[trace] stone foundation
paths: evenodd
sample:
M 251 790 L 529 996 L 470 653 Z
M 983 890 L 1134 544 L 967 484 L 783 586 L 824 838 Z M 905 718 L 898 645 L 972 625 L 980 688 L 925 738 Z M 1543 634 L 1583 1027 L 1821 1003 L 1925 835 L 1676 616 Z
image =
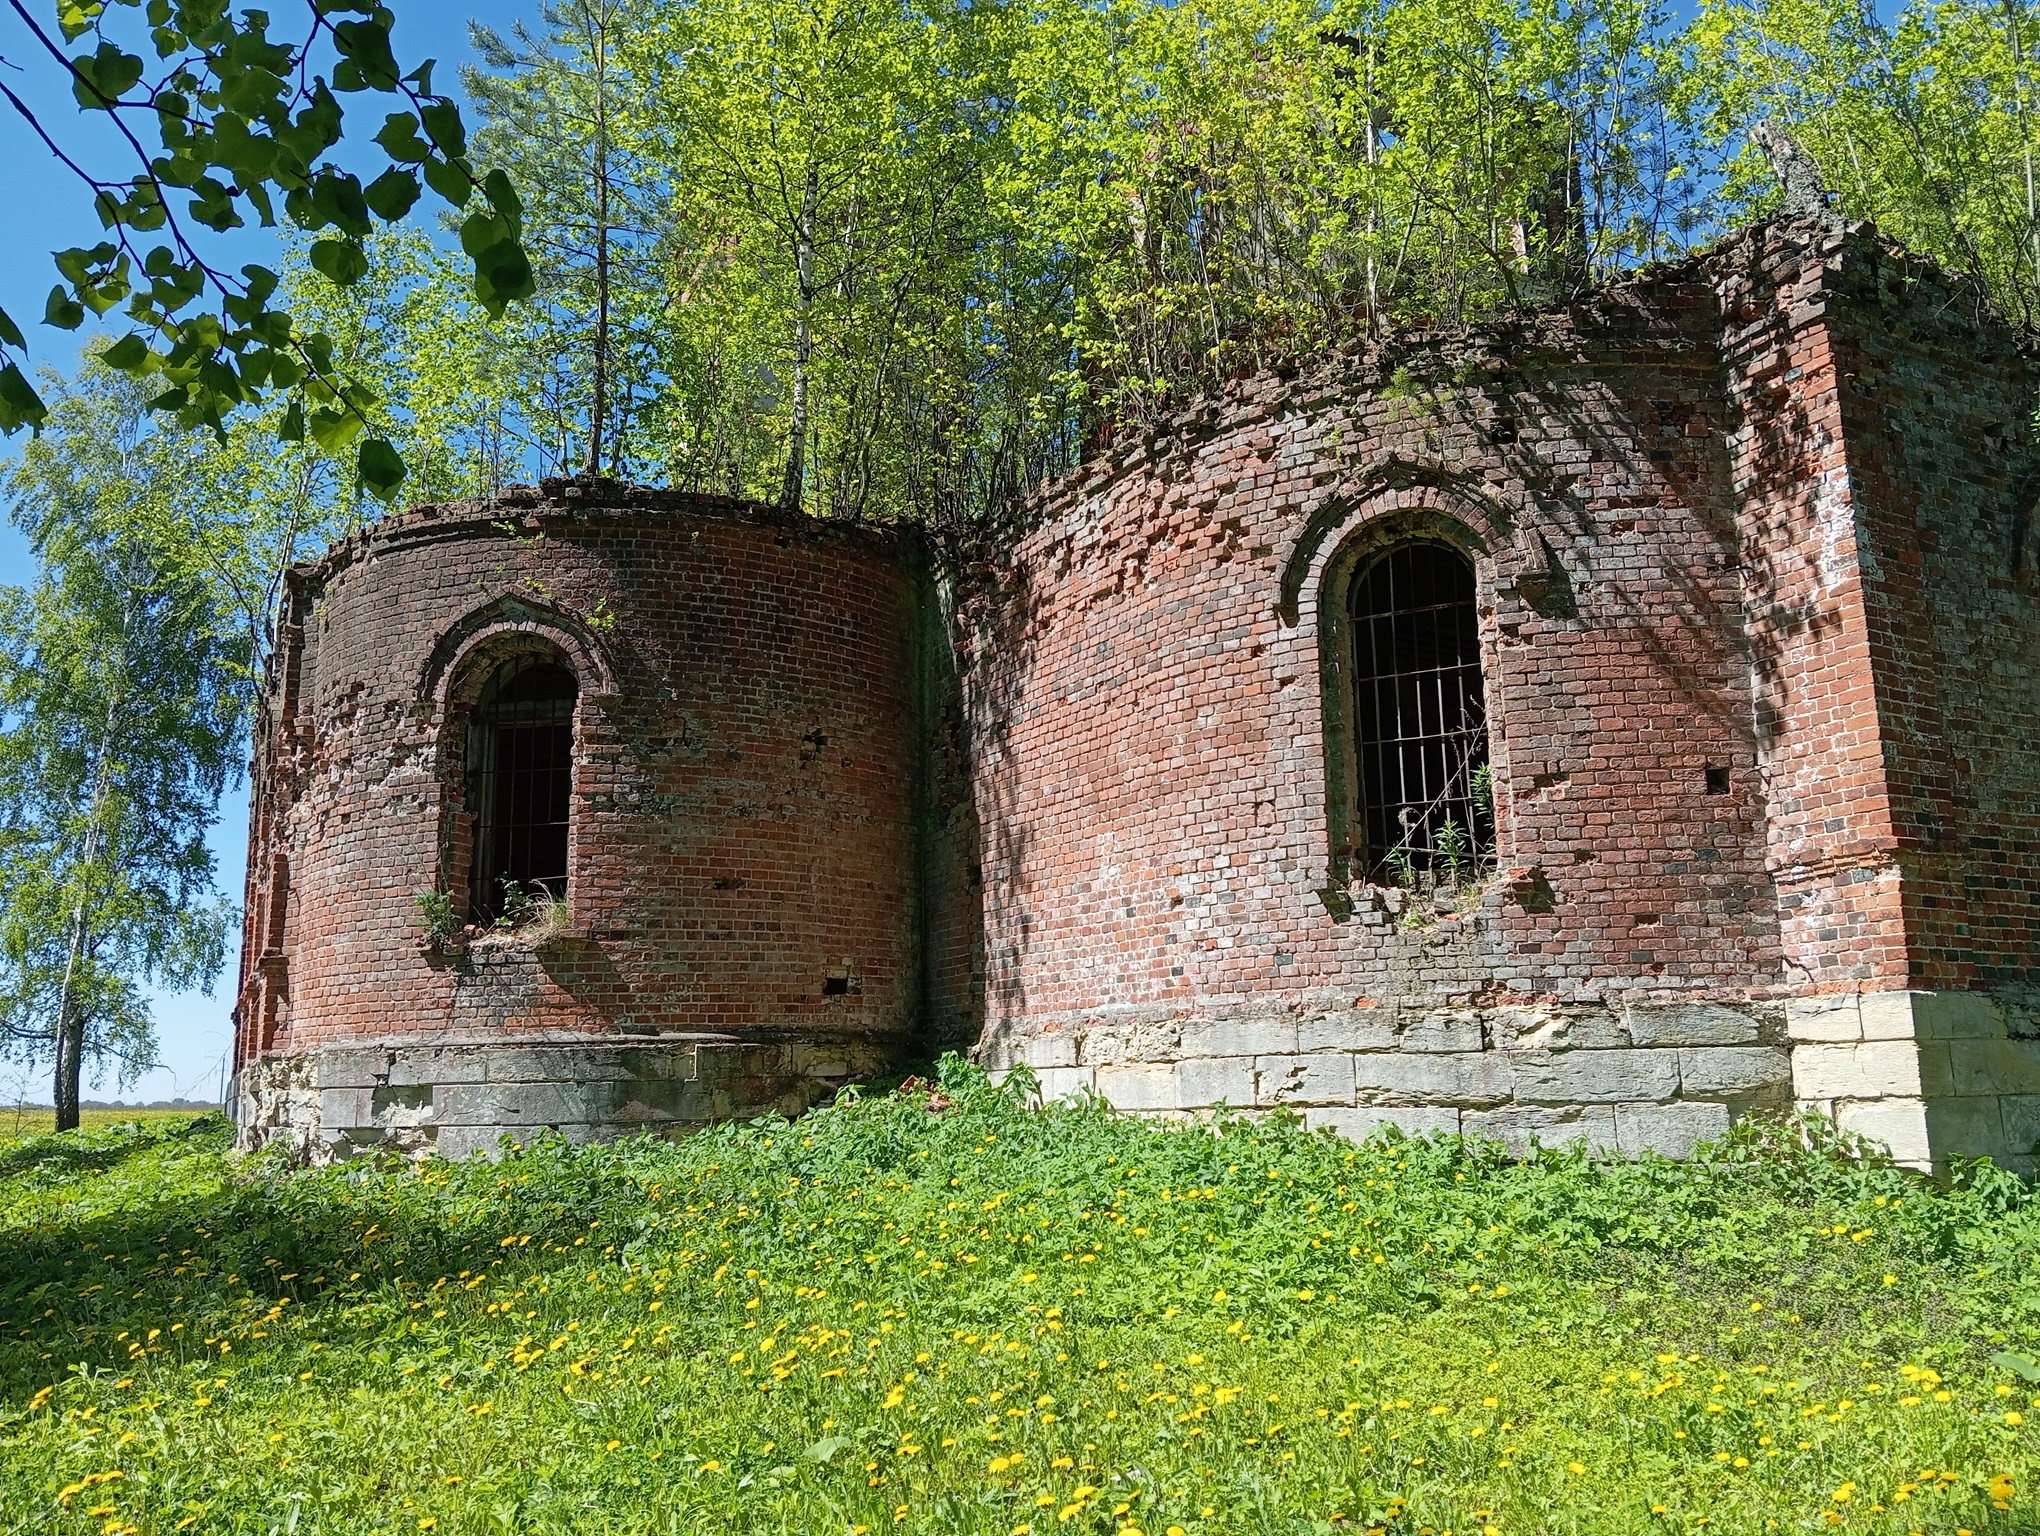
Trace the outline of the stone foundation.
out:
M 881 1071 L 900 1049 L 880 1041 L 747 1043 L 723 1037 L 699 1036 L 625 1042 L 586 1039 L 420 1040 L 372 1046 L 333 1045 L 306 1056 L 258 1061 L 245 1070 L 233 1094 L 242 1145 L 253 1147 L 283 1140 L 312 1161 L 333 1161 L 375 1147 L 456 1158 L 497 1151 L 504 1136 L 520 1142 L 548 1130 L 580 1143 L 633 1134 L 676 1135 L 720 1121 L 778 1113 L 791 1117 L 828 1100 L 840 1087 Z
M 2040 1165 L 2040 1017 L 2026 998 L 1969 992 L 1903 991 L 1795 999 L 1787 1007 L 1793 1090 L 1800 1105 L 1832 1118 L 1838 1127 L 1884 1142 L 1900 1163 L 1924 1170 L 1944 1170 L 1951 1158 L 1991 1157 L 1998 1165 L 2032 1178 Z
M 1616 1005 L 1471 1007 L 1451 1009 L 1382 1003 L 1368 1008 L 1306 1008 L 1276 1013 L 1243 999 L 1182 1016 L 1137 1009 L 1097 1011 L 1000 1044 L 990 1057 L 997 1069 L 1023 1062 L 1038 1074 L 1045 1098 L 1093 1091 L 1125 1111 L 1168 1114 L 1207 1112 L 1223 1105 L 1241 1109 L 1295 1108 L 1308 1122 L 1358 1139 L 1389 1123 L 1411 1133 L 1437 1132 L 1494 1138 L 1520 1154 L 1536 1140 L 1548 1146 L 1583 1140 L 1592 1150 L 1684 1156 L 1750 1112 L 1784 1113 L 1793 1099 L 1785 1011 L 1780 1005 L 1639 1001 Z

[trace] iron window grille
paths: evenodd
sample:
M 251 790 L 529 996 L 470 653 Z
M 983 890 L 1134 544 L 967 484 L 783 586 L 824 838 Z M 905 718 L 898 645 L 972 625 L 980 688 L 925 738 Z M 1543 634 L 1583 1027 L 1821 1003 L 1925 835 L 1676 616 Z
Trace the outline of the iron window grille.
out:
M 471 906 L 474 920 L 484 924 L 517 918 L 539 900 L 564 900 L 567 886 L 574 713 L 578 689 L 573 673 L 553 660 L 532 658 L 507 664 L 493 680 L 474 715 L 470 735 L 468 803 L 476 818 Z
M 1460 551 L 1440 542 L 1421 541 L 1398 545 L 1358 572 L 1347 589 L 1354 667 L 1354 728 L 1358 799 L 1369 879 L 1403 886 L 1469 875 L 1493 859 L 1494 831 L 1485 704 L 1473 565 Z

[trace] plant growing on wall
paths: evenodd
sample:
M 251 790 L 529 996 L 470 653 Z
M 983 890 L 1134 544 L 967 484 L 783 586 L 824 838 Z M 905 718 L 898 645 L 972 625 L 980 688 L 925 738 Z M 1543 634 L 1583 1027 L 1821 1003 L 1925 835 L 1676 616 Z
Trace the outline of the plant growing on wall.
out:
M 424 923 L 429 942 L 437 947 L 448 944 L 458 936 L 462 927 L 449 894 L 432 888 L 422 888 L 414 894 L 414 902 Z

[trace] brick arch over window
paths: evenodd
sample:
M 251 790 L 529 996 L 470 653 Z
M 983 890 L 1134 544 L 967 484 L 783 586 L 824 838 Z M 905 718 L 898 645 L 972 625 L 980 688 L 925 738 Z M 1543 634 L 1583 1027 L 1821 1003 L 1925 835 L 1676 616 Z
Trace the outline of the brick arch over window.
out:
M 464 703 L 471 706 L 481 684 L 476 679 L 476 659 L 485 654 L 515 652 L 521 640 L 540 646 L 549 645 L 561 652 L 575 673 L 585 695 L 612 698 L 617 692 L 615 668 L 604 644 L 579 619 L 550 607 L 512 596 L 499 599 L 472 611 L 447 629 L 437 640 L 418 680 L 417 699 L 440 715 Z
M 1475 554 L 1506 564 L 1521 564 L 1529 555 L 1514 548 L 1523 533 L 1514 514 L 1493 499 L 1476 479 L 1434 464 L 1392 456 L 1372 463 L 1329 490 L 1280 555 L 1275 615 L 1286 627 L 1298 624 L 1309 597 L 1322 586 L 1326 566 L 1354 539 L 1382 520 L 1399 516 L 1416 524 L 1438 522 Z
M 1436 878 L 1455 866 L 1468 873 L 1493 859 L 1497 839 L 1489 778 L 1492 657 L 1482 618 L 1496 575 L 1488 541 L 1434 489 L 1387 493 L 1335 524 L 1299 594 L 1315 624 L 1321 690 L 1329 867 L 1333 879 L 1404 883 Z
M 504 915 L 505 879 L 529 900 L 572 899 L 576 775 L 588 701 L 614 693 L 607 658 L 579 628 L 542 609 L 511 599 L 492 604 L 453 627 L 436 648 L 420 685 L 421 703 L 433 710 L 440 795 L 439 844 L 440 884 L 459 919 L 487 924 Z

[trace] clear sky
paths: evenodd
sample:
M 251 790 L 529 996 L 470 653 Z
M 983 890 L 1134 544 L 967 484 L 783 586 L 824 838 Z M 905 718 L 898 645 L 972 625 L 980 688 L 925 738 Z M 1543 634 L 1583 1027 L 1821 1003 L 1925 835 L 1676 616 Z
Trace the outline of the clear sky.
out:
M 11 232 L 0 244 L 0 303 L 26 333 L 35 365 L 69 369 L 82 338 L 39 324 L 49 288 L 57 281 L 50 251 L 97 242 L 103 235 L 83 184 L 45 149 L 29 126 L 0 98 L 0 227 Z M 198 993 L 159 996 L 156 1003 L 160 1066 L 119 1096 L 129 1102 L 180 1096 L 202 1098 L 217 1095 L 230 1041 L 229 1011 L 237 954 L 209 997 Z M 0 75 L 65 149 L 94 173 L 128 175 L 104 118 L 77 110 L 65 78 L 12 12 L 0 11 Z M 427 57 L 439 60 L 434 86 L 458 91 L 458 66 L 472 57 L 467 40 L 470 16 L 506 32 L 517 18 L 537 19 L 538 0 L 390 0 L 398 16 L 394 48 L 406 68 Z M 247 800 L 244 784 L 228 797 L 210 841 L 217 858 L 222 888 L 238 900 L 245 855 Z M 232 262 L 275 262 L 275 235 L 252 229 L 234 233 L 209 251 Z M 48 1071 L 22 1072 L 0 1063 L 0 1103 L 49 1102 Z M 32 563 L 12 525 L 0 524 L 0 583 L 23 583 L 32 577 Z M 344 96 L 350 137 L 372 135 L 388 108 L 380 96 Z M 113 1098 L 110 1080 L 97 1093 L 87 1084 L 86 1097 Z M 11 458 L 19 443 L 0 440 L 0 460 Z M 433 199 L 427 197 L 413 217 L 428 220 Z M 283 35 L 290 8 L 279 6 L 277 33 Z M 140 13 L 115 10 L 116 19 L 139 18 Z M 33 13 L 46 16 L 50 7 L 39 3 Z

